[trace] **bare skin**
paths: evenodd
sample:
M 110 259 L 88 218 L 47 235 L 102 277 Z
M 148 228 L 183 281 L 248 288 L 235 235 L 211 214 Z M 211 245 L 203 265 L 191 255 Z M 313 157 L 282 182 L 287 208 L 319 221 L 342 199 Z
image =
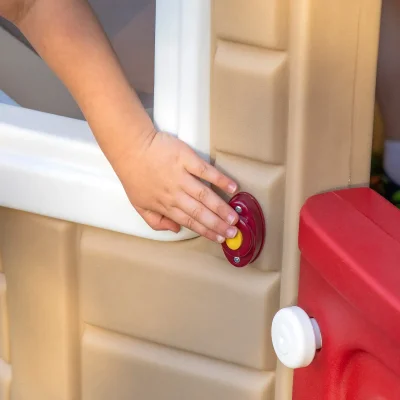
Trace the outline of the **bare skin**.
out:
M 237 191 L 237 184 L 204 161 L 187 145 L 174 137 L 156 130 L 134 91 L 130 86 L 112 49 L 101 27 L 86 0 L 0 0 L 0 14 L 14 23 L 24 34 L 36 50 L 63 82 L 76 100 L 85 116 L 101 148 L 119 177 L 132 204 L 148 224 L 155 230 L 169 230 L 177 232 L 184 226 L 211 240 L 221 243 L 228 237 L 234 237 L 238 231 L 235 225 L 238 219 L 236 212 L 199 179 L 209 182 L 227 193 L 232 194 Z

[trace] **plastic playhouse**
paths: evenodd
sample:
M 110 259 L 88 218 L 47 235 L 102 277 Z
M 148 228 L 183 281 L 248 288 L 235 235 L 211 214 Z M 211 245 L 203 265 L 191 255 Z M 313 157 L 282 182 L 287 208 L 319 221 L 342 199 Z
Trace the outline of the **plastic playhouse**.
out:
M 400 400 L 400 212 L 369 188 L 380 14 L 380 0 L 140 0 L 106 2 L 92 0 L 92 4 L 111 41 L 132 84 L 159 128 L 178 136 L 240 184 L 240 196 L 229 200 L 240 215 L 240 236 L 220 247 L 183 229 L 179 234 L 152 231 L 132 208 L 117 177 L 100 150 L 85 120 L 67 90 L 16 30 L 2 20 L 0 28 L 0 207 L 0 399 L 5 400 L 380 400 Z

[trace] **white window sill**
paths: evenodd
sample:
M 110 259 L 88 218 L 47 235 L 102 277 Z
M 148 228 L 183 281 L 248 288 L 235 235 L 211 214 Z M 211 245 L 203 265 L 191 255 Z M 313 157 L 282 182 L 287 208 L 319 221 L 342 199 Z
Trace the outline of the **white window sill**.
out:
M 183 229 L 178 235 L 171 232 L 156 232 L 149 227 L 131 205 L 117 177 L 96 142 L 86 122 L 39 112 L 5 104 L 0 104 L 0 205 L 51 217 L 160 241 L 176 241 L 195 237 L 194 233 Z
M 0 205 L 65 220 L 161 241 L 176 241 L 196 237 L 194 233 L 183 229 L 178 235 L 171 232 L 155 232 L 145 223 L 129 202 L 123 188 L 97 144 L 86 122 L 25 109 L 8 104 L 0 104 Z M 207 159 L 209 152 L 210 62 L 211 0 L 156 0 L 156 11 L 154 119 L 159 129 L 176 135 Z

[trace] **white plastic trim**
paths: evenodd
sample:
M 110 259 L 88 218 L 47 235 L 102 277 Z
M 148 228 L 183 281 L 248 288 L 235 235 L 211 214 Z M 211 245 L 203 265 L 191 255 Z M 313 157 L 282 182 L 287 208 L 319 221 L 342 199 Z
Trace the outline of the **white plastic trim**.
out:
M 159 129 L 171 133 L 177 134 L 179 138 L 187 143 L 206 159 L 209 157 L 210 147 L 210 57 L 211 25 L 211 0 L 157 0 L 156 11 L 155 83 L 154 98 L 154 119 Z
M 193 233 L 183 229 L 178 235 L 170 232 L 157 232 L 148 227 L 131 205 L 117 177 L 95 141 L 86 122 L 25 109 L 0 103 L 0 205 L 6 207 L 115 231 L 151 239 L 165 241 L 175 241 L 195 237 Z
M 195 234 L 185 229 L 178 234 L 152 231 L 130 204 L 122 187 L 110 165 L 100 150 L 86 122 L 25 109 L 0 103 L 0 205 L 29 212 L 160 241 L 176 241 L 194 238 Z M 159 129 L 175 134 L 207 159 L 209 154 L 210 42 L 210 0 L 157 0 L 156 17 L 154 119 Z M 13 104 L 10 99 L 2 102 Z

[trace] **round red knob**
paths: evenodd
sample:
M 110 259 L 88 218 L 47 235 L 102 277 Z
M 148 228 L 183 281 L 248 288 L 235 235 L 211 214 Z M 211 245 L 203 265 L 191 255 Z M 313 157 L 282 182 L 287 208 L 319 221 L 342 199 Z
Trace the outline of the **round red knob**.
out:
M 264 245 L 265 238 L 266 226 L 263 214 L 261 207 L 255 198 L 248 193 L 242 192 L 233 197 L 228 204 L 239 214 L 239 219 L 237 226 L 239 232 L 237 237 L 233 239 L 228 239 L 222 246 L 225 256 L 230 263 L 236 267 L 243 267 L 248 265 L 256 260 L 260 254 Z

